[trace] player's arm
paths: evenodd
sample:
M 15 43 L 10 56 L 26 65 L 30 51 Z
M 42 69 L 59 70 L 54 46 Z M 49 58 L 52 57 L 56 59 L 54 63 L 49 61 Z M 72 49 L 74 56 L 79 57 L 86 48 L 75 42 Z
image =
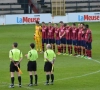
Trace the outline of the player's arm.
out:
M 22 61 L 23 57 L 22 51 L 21 53 L 20 51 L 20 56 L 19 63 Z
M 42 35 L 42 28 L 43 27 L 39 26 L 39 33 L 38 33 L 41 38 Z
M 90 40 L 91 36 L 91 31 L 88 36 L 88 40 Z
M 61 36 L 61 38 L 65 35 L 65 31 Z
M 12 61 L 14 64 L 14 61 L 12 57 L 13 57 L 13 53 L 10 49 L 9 53 L 9 57 L 10 61 Z
M 44 60 L 45 58 L 48 62 L 53 63 L 47 58 L 48 56 L 47 50 L 44 54 Z
M 61 32 L 59 32 L 59 36 L 61 39 Z
M 29 50 L 28 54 L 25 55 L 28 60 L 29 60 L 29 59 L 32 55 L 30 51 Z
M 36 58 L 38 58 L 38 52 L 36 50 L 37 53 Z
M 19 61 L 15 64 L 13 65 L 18 66 L 18 64 L 22 61 L 23 57 L 22 51 L 21 53 L 20 51 L 20 56 Z
M 53 65 L 56 59 L 56 54 L 54 53 L 53 61 L 52 63 Z

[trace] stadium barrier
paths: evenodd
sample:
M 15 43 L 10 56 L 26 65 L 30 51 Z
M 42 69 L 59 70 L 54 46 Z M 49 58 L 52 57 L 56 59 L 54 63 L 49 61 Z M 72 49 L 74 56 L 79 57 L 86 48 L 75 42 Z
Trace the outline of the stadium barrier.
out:
M 65 23 L 80 22 L 99 22 L 100 20 L 100 12 L 85 12 L 83 13 L 66 13 L 66 15 L 64 16 L 54 16 L 54 17 L 50 14 L 23 14 L 9 15 L 0 15 L 0 25 L 4 25 L 17 24 L 34 24 L 35 22 L 36 21 L 40 21 L 40 24 L 42 22 L 49 23 L 47 22 L 58 23 L 59 21 L 63 21 Z
M 100 12 L 86 12 L 82 13 L 68 13 L 68 22 L 99 22 L 100 20 Z

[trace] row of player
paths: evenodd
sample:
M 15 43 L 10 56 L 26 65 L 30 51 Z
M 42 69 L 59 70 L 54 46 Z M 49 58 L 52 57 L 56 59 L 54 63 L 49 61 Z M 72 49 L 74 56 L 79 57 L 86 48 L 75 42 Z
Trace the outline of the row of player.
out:
M 55 44 L 57 47 L 58 55 L 63 54 L 63 55 L 70 55 L 74 54 L 75 56 L 79 56 L 84 57 L 90 59 L 91 59 L 92 56 L 91 53 L 92 46 L 91 48 L 92 38 L 92 34 L 90 28 L 89 30 L 89 25 L 86 24 L 86 25 L 83 23 L 79 23 L 78 26 L 78 28 L 75 23 L 71 24 L 73 25 L 71 26 L 67 24 L 64 24 L 61 20 L 59 24 L 54 24 L 54 27 L 50 21 L 47 26 L 43 21 L 42 24 L 42 49 L 44 52 L 44 45 L 49 43 L 50 44 L 52 45 L 52 48 L 55 52 Z M 40 24 L 38 23 L 40 22 L 36 22 L 36 25 Z M 68 51 L 68 53 L 66 54 L 66 51 Z M 60 23 L 60 27 L 59 25 Z M 66 47 L 67 45 L 67 49 Z

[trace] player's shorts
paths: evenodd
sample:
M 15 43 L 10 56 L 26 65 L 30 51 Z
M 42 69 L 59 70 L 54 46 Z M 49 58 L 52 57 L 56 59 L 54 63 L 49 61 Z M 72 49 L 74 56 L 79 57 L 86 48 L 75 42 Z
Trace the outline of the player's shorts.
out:
M 60 40 L 61 44 L 66 44 L 66 38 L 61 38 Z
M 80 40 L 78 40 L 77 43 L 78 46 L 82 46 L 82 41 Z
M 72 43 L 72 40 L 66 40 L 66 44 L 69 45 L 73 44 Z
M 56 40 L 56 45 L 60 45 L 60 40 Z
M 44 67 L 44 72 L 51 72 L 52 70 L 52 64 L 49 62 L 45 62 Z
M 45 39 L 45 43 L 48 44 L 48 39 Z
M 89 50 L 93 49 L 92 48 L 91 42 L 86 42 L 85 48 Z
M 50 44 L 54 44 L 55 43 L 55 39 L 48 39 L 48 43 Z
M 27 65 L 27 71 L 37 71 L 37 65 L 36 61 L 29 61 Z
M 81 46 L 84 47 L 86 46 L 86 42 L 87 41 L 83 40 L 80 42 L 82 43 Z
M 73 45 L 77 46 L 77 40 L 73 40 Z
M 44 43 L 48 44 L 48 39 L 42 39 L 42 43 Z
M 13 64 L 16 63 L 15 64 L 19 61 L 15 61 L 14 63 L 12 61 L 10 64 L 10 72 L 16 72 L 14 71 L 18 72 L 18 68 Z M 18 64 L 19 69 L 20 68 L 20 64 Z

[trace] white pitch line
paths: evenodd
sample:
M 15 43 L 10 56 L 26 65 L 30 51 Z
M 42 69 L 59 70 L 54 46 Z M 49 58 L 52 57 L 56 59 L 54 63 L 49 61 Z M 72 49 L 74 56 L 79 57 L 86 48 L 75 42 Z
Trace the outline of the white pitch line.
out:
M 100 72 L 100 70 L 90 73 L 85 74 L 78 76 L 74 76 L 72 77 L 59 79 L 55 80 L 56 81 L 69 80 L 70 79 L 79 78 L 91 75 L 96 74 Z
M 78 76 L 76 76 L 65 78 L 54 80 L 56 81 L 60 81 L 72 79 L 84 77 L 95 74 L 100 73 L 100 70 L 97 71 L 85 74 Z M 22 86 L 24 88 L 31 90 L 42 90 L 40 89 L 34 89 L 34 86 L 33 88 Z M 8 85 L 8 83 L 4 82 L 3 84 L 7 84 L 5 85 L 4 86 Z M 40 82 L 38 83 L 42 83 L 44 82 Z M 18 85 L 16 84 L 15 84 L 16 86 Z M 2 88 L 3 86 L 2 84 Z M 24 84 L 25 84 L 25 83 L 24 82 Z M 0 86 L 0 87 L 1 87 L 1 86 Z
M 92 59 L 92 61 L 99 63 L 100 63 L 100 61 L 98 60 Z

